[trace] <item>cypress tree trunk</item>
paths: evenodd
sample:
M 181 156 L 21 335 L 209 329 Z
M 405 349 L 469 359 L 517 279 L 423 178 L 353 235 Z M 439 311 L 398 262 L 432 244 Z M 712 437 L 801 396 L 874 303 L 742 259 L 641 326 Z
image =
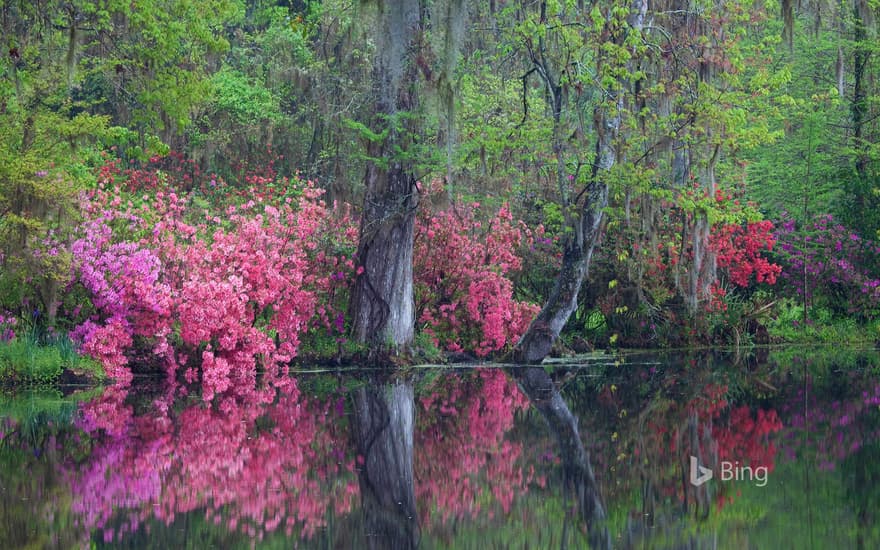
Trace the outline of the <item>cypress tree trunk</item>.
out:
M 358 252 L 358 265 L 364 269 L 356 280 L 352 298 L 353 337 L 358 341 L 378 347 L 389 346 L 396 349 L 404 348 L 412 342 L 414 327 L 414 309 L 412 264 L 415 212 L 418 201 L 414 177 L 398 165 L 388 171 L 375 166 L 369 166 L 366 180 L 367 186 Z
M 853 128 L 853 143 L 856 153 L 855 167 L 860 181 L 857 186 L 858 190 L 856 198 L 858 208 L 864 208 L 864 200 L 862 187 L 867 175 L 868 156 L 866 152 L 866 144 L 864 140 L 864 131 L 865 119 L 868 112 L 868 98 L 866 82 L 869 61 L 872 49 L 868 41 L 868 24 L 866 20 L 870 13 L 870 8 L 866 0 L 857 0 L 854 9 L 854 43 L 855 41 L 853 68 L 853 98 L 851 106 L 851 113 Z
M 378 3 L 377 51 L 373 74 L 373 86 L 376 97 L 376 111 L 368 152 L 371 158 L 365 176 L 365 198 L 357 257 L 358 267 L 363 269 L 354 284 L 350 306 L 353 336 L 356 341 L 369 344 L 375 349 L 388 346 L 395 350 L 405 349 L 412 343 L 414 319 L 412 257 L 415 216 L 418 197 L 413 167 L 400 157 L 420 132 L 419 117 L 413 115 L 420 105 L 417 60 L 422 42 L 422 14 L 417 0 Z

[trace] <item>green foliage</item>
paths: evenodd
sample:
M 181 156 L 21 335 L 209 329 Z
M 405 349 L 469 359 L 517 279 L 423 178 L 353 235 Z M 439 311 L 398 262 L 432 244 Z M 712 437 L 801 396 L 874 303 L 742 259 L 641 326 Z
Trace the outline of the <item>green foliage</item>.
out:
M 60 290 L 68 280 L 70 259 L 65 246 L 69 232 L 75 219 L 74 204 L 76 193 L 88 178 L 90 164 L 97 157 L 87 143 L 103 133 L 106 127 L 107 117 L 79 113 L 73 117 L 39 108 L 29 113 L 11 114 L 0 119 L 0 188 L 0 308 L 11 310 L 38 308 L 47 315 L 47 320 L 53 323 Z M 12 105 L 18 105 L 19 96 L 4 98 Z
M 418 356 L 418 361 L 424 363 L 441 363 L 444 359 L 445 355 L 434 342 L 432 338 L 427 334 L 423 332 L 417 332 L 414 338 L 413 348 Z
M 298 355 L 298 362 L 305 368 L 318 364 L 350 362 L 360 357 L 365 357 L 368 350 L 366 346 L 355 341 L 341 337 L 324 329 L 314 329 L 304 336 L 301 347 L 304 351 Z
M 276 122 L 282 118 L 278 101 L 269 90 L 251 81 L 247 76 L 233 69 L 225 67 L 211 77 L 210 82 L 213 90 L 210 105 L 213 110 L 224 113 L 235 122 L 243 125 Z
M 107 129 L 101 141 L 104 148 L 115 151 L 118 156 L 125 160 L 133 160 L 144 162 L 154 155 L 164 156 L 170 152 L 170 147 L 156 135 L 140 133 L 123 126 L 114 126 Z
M 777 304 L 775 317 L 767 324 L 771 339 L 775 342 L 781 342 L 815 344 L 824 344 L 873 345 L 878 341 L 880 324 L 876 321 L 867 325 L 859 325 L 854 318 L 836 316 L 827 308 L 811 306 L 808 320 L 804 322 L 803 305 L 790 299 L 783 299 Z
M 60 376 L 62 369 L 61 356 L 59 350 L 53 347 L 40 346 L 32 340 L 22 337 L 18 337 L 0 345 L 0 370 L 4 379 L 8 380 L 19 379 L 28 383 L 43 384 L 50 383 Z
M 96 381 L 103 377 L 103 369 L 92 359 L 80 356 L 66 337 L 56 338 L 51 342 L 43 343 L 32 333 L 26 333 L 6 342 L 0 342 L 0 381 L 8 384 L 46 386 L 57 382 L 62 373 L 66 369 L 85 375 Z
M 801 221 L 819 213 L 830 213 L 860 234 L 871 235 L 880 227 L 878 212 L 878 157 L 876 124 L 865 124 L 878 115 L 878 90 L 875 76 L 879 67 L 876 40 L 870 36 L 873 32 L 859 34 L 859 27 L 874 25 L 869 20 L 863 21 L 852 3 L 842 3 L 839 9 L 826 13 L 818 4 L 798 13 L 792 49 L 778 49 L 775 66 L 788 73 L 787 81 L 767 79 L 766 95 L 775 108 L 775 115 L 767 121 L 774 131 L 784 133 L 784 138 L 773 147 L 749 152 L 750 195 L 761 203 L 763 209 L 772 215 L 785 212 Z M 869 19 L 876 19 L 877 7 L 872 5 L 873 14 Z M 758 75 L 768 70 L 749 68 Z

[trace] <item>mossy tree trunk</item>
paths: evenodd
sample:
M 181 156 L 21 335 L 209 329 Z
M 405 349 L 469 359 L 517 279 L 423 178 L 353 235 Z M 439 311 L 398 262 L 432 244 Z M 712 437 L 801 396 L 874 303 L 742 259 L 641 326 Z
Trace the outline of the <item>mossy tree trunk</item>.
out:
M 364 179 L 365 195 L 357 258 L 360 274 L 355 281 L 351 301 L 352 333 L 355 340 L 376 349 L 388 347 L 398 351 L 407 348 L 413 340 L 414 317 L 412 261 L 414 230 L 418 193 L 410 151 L 414 140 L 421 132 L 421 121 L 417 113 L 420 106 L 419 60 L 423 41 L 422 9 L 418 0 L 401 0 L 397 2 L 379 2 L 376 35 L 377 52 L 373 72 L 373 88 L 376 108 L 370 131 L 368 153 L 370 158 Z

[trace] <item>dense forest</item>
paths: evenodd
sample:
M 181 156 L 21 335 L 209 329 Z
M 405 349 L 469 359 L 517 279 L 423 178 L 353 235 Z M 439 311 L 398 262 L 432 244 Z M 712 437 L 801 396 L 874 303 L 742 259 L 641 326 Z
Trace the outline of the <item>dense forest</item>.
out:
M 877 39 L 880 5 L 873 1 L 537 0 L 264 1 L 258 0 L 1 0 L 0 72 L 0 366 L 38 348 L 47 362 L 80 351 L 116 380 L 129 380 L 135 370 L 156 370 L 201 386 L 206 401 L 219 393 L 282 385 L 295 362 L 396 357 L 402 362 L 471 356 L 531 363 L 553 353 L 583 352 L 594 348 L 761 344 L 787 341 L 875 341 L 880 335 L 880 147 L 880 43 Z

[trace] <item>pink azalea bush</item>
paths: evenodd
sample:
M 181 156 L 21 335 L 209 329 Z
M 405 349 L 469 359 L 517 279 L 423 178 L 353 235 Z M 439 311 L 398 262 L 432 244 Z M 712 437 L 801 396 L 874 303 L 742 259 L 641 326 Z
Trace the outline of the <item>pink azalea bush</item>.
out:
M 433 339 L 435 344 L 450 351 L 471 350 L 481 358 L 516 343 L 539 309 L 536 305 L 516 300 L 509 274 L 522 268 L 521 259 L 515 252 L 521 243 L 530 236 L 524 225 L 515 223 L 507 206 L 503 206 L 487 224 L 479 220 L 479 203 L 466 203 L 449 210 L 438 212 L 421 211 L 418 219 L 414 253 L 417 317 L 419 328 Z
M 151 179 L 150 195 L 134 196 L 123 190 L 124 175 L 113 162 L 101 169 L 98 187 L 82 198 L 83 225 L 72 247 L 74 279 L 90 295 L 94 313 L 71 332 L 83 351 L 102 362 L 108 375 L 119 382 L 131 381 L 133 363 L 159 364 L 169 378 L 199 385 L 206 402 L 226 393 L 262 392 L 268 401 L 276 388 L 289 385 L 288 365 L 303 347 L 328 337 L 344 341 L 348 290 L 354 277 L 358 222 L 346 206 L 329 207 L 320 199 L 323 192 L 308 181 L 283 179 L 284 193 L 278 192 L 280 182 L 259 178 L 250 183 L 271 187 L 272 193 L 251 190 L 258 199 L 239 204 L 211 205 L 193 193 L 183 196 L 167 178 Z M 439 346 L 451 351 L 470 350 L 482 357 L 512 345 L 525 330 L 538 307 L 516 300 L 509 274 L 522 266 L 515 249 L 530 236 L 524 225 L 515 224 L 507 207 L 502 207 L 488 223 L 481 222 L 478 204 L 467 204 L 449 211 L 433 212 L 423 207 L 417 219 L 415 272 L 418 326 Z
M 250 202 L 240 206 L 228 206 L 223 217 L 201 213 L 172 190 L 158 191 L 152 199 L 145 197 L 139 206 L 123 200 L 119 191 L 100 187 L 84 200 L 83 211 L 86 218 L 80 238 L 72 246 L 77 281 L 88 290 L 97 313 L 73 331 L 84 351 L 103 362 L 109 376 L 120 381 L 131 380 L 130 360 L 136 352 L 146 350 L 162 363 L 169 377 L 182 373 L 188 382 L 200 382 L 205 401 L 230 390 L 247 392 L 261 386 L 269 399 L 273 388 L 288 384 L 287 369 L 300 344 L 300 335 L 320 323 L 328 325 L 335 312 L 326 298 L 353 269 L 353 263 L 318 250 L 325 239 L 353 240 L 354 225 L 350 223 L 334 224 L 326 206 L 320 200 L 321 191 L 306 182 L 297 182 L 301 187 L 301 197 L 275 206 Z M 331 264 L 336 267 L 333 273 L 321 269 Z

